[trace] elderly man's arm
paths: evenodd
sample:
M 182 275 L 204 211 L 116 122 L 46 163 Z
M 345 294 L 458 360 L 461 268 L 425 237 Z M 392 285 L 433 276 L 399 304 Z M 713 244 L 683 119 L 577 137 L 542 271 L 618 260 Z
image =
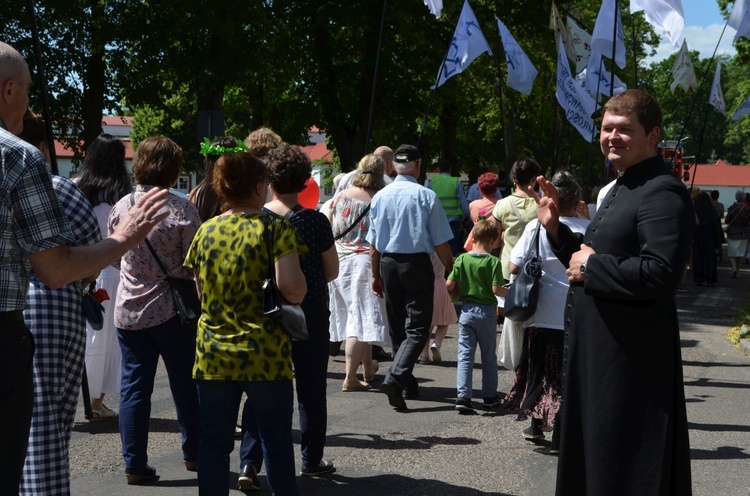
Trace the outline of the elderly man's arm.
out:
M 59 288 L 73 281 L 87 277 L 103 269 L 131 249 L 137 246 L 156 225 L 170 213 L 165 209 L 168 191 L 154 188 L 139 199 L 112 235 L 93 245 L 72 247 L 63 245 L 48 249 L 28 256 L 35 273 L 44 284 L 54 289 Z

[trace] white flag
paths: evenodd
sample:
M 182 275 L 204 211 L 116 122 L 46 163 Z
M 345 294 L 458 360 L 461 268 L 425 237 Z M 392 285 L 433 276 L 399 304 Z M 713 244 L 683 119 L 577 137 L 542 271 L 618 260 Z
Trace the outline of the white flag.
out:
M 597 101 L 601 100 L 601 95 L 608 96 L 618 94 L 626 90 L 627 86 L 615 75 L 614 91 L 610 91 L 612 80 L 612 74 L 603 66 L 601 54 L 595 53 L 590 57 L 588 66 L 575 78 L 591 97 Z
M 737 32 L 733 41 L 736 42 L 740 37 L 744 37 L 750 39 L 750 12 L 747 8 L 744 0 L 735 0 L 732 10 L 728 20 L 728 25 L 738 31 Z
M 467 0 L 465 0 L 448 53 L 439 70 L 437 88 L 449 78 L 464 71 L 472 61 L 485 52 L 492 54 L 491 50 L 480 28 L 476 17 Z
M 721 64 L 720 60 L 717 64 L 716 70 L 709 99 L 709 103 L 722 113 L 722 114 L 726 115 L 725 103 L 720 81 L 721 73 Z
M 533 84 L 538 72 L 528 57 L 503 23 L 496 17 L 498 27 L 502 41 L 508 68 L 508 86 L 524 94 L 530 94 Z
M 698 85 L 692 62 L 690 58 L 686 40 L 683 40 L 683 43 L 678 53 L 671 71 L 674 80 L 670 86 L 670 89 L 673 95 L 676 89 L 679 85 L 684 91 L 692 90 L 694 92 L 698 90 Z
M 630 6 L 631 14 L 640 11 L 644 11 L 646 19 L 652 26 L 662 30 L 669 39 L 672 44 L 674 50 L 678 50 L 680 40 L 684 26 L 684 17 L 682 4 L 682 0 L 630 0 Z
M 569 34 L 567 29 L 562 20 L 556 5 L 553 0 L 550 15 L 549 29 L 555 31 L 555 39 L 560 36 L 561 38 L 567 54 L 571 60 L 575 60 L 575 53 L 570 45 Z
M 748 97 L 741 105 L 736 112 L 732 115 L 731 119 L 735 121 L 740 120 L 742 116 L 750 114 L 750 97 Z
M 611 57 L 613 45 L 613 33 L 615 26 L 615 11 L 617 16 L 617 28 L 615 58 L 615 62 L 620 68 L 624 68 L 626 63 L 625 41 L 623 32 L 621 16 L 619 10 L 616 11 L 614 0 L 604 0 L 598 14 L 592 36 L 591 46 L 592 52 L 597 51 L 608 58 Z
M 591 53 L 591 35 L 577 25 L 575 21 L 569 16 L 566 19 L 569 41 L 569 45 L 572 49 L 574 56 L 570 58 L 576 62 L 576 73 L 579 73 L 585 69 L 588 64 Z
M 425 5 L 429 8 L 431 14 L 435 15 L 436 18 L 440 18 L 442 7 L 443 9 L 443 4 L 442 0 L 424 0 Z
M 595 109 L 595 102 L 581 87 L 576 81 L 571 73 L 564 46 L 560 37 L 556 40 L 558 45 L 557 64 L 556 89 L 556 97 L 560 105 L 565 111 L 567 120 L 574 126 L 587 142 L 593 141 L 596 130 L 591 116 Z

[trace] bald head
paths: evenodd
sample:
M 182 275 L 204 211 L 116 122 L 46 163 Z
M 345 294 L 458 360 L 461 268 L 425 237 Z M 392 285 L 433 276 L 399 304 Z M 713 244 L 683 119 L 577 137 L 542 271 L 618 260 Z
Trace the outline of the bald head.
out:
M 21 54 L 8 44 L 0 42 L 0 117 L 9 132 L 17 134 L 23 130 L 23 117 L 28 105 L 28 88 L 32 85 L 28 67 Z
M 385 174 L 390 176 L 394 169 L 394 152 L 390 147 L 386 146 L 380 146 L 372 153 L 375 155 L 380 157 L 385 163 Z

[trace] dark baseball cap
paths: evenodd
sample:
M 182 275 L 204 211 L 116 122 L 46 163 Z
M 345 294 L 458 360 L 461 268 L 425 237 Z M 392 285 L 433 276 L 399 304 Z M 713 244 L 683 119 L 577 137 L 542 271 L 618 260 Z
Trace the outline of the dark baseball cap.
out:
M 394 161 L 399 163 L 403 163 L 415 161 L 422 159 L 419 150 L 415 146 L 411 145 L 404 145 L 399 146 L 394 153 Z

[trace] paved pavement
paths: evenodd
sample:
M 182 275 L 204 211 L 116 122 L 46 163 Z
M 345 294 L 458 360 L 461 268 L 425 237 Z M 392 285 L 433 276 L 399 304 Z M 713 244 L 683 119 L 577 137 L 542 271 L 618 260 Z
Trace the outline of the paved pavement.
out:
M 333 460 L 338 470 L 328 478 L 297 478 L 302 494 L 314 496 L 452 495 L 537 496 L 553 495 L 557 458 L 548 454 L 548 439 L 536 445 L 521 439 L 521 429 L 527 425 L 516 421 L 514 415 L 480 411 L 475 415 L 458 415 L 453 408 L 455 389 L 456 326 L 452 326 L 443 349 L 443 362 L 438 365 L 418 365 L 415 371 L 420 383 L 421 398 L 407 402 L 410 408 L 405 414 L 392 411 L 384 395 L 376 392 L 341 393 L 344 365 L 343 354 L 330 361 L 328 389 L 329 422 L 326 458 Z M 678 294 L 688 416 L 690 427 L 694 495 L 750 496 L 750 358 L 725 339 L 725 332 L 736 323 L 738 308 L 750 303 L 750 266 L 744 266 L 741 279 L 732 280 L 726 261 L 720 267 L 719 284 L 709 288 L 686 284 L 688 292 Z M 160 370 L 154 392 L 149 452 L 150 460 L 162 477 L 150 486 L 126 486 L 116 423 L 85 424 L 81 405 L 71 444 L 72 495 L 197 495 L 196 474 L 184 471 L 179 449 L 179 436 L 165 372 Z M 501 391 L 507 391 L 512 382 L 512 373 L 501 369 L 499 379 Z M 477 365 L 474 378 L 475 397 L 479 397 L 481 371 Z M 299 436 L 295 419 L 295 446 L 299 468 Z M 261 474 L 262 494 L 269 494 L 263 472 Z M 233 462 L 232 487 L 236 487 L 237 465 Z M 104 401 L 116 410 L 117 398 L 108 398 Z

